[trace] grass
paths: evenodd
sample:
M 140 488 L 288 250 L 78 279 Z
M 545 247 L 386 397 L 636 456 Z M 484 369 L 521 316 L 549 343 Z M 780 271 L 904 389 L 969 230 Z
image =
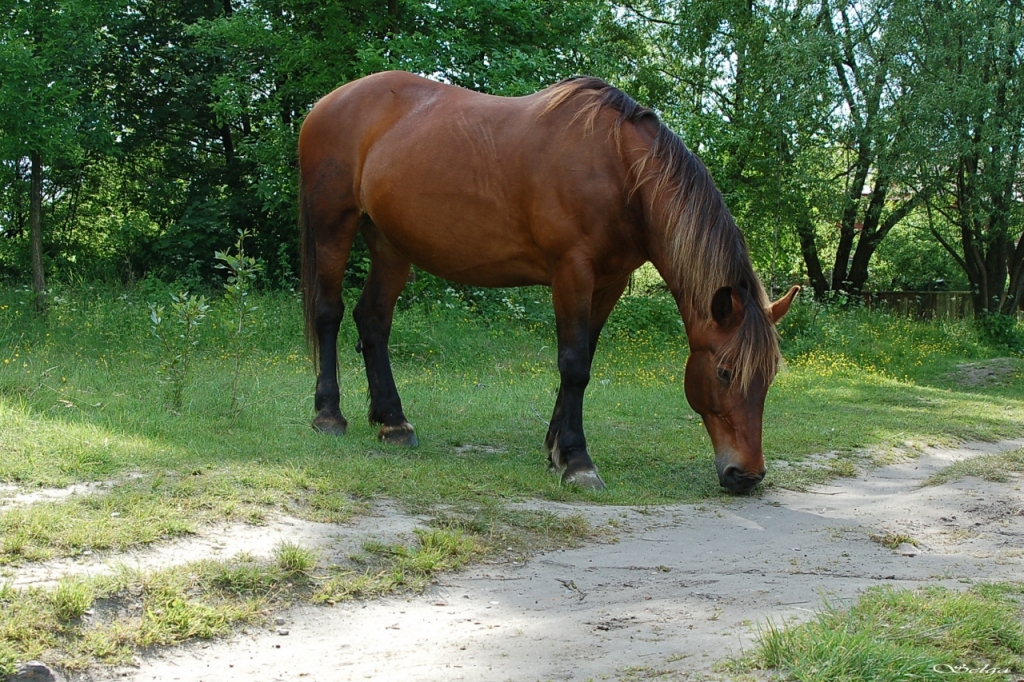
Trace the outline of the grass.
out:
M 302 600 L 324 603 L 420 590 L 439 572 L 456 569 L 475 557 L 491 551 L 485 542 L 465 532 L 440 528 L 418 532 L 414 546 L 379 546 L 348 566 L 320 566 L 313 551 L 287 542 L 277 547 L 272 560 L 263 561 L 242 555 L 223 561 L 202 561 L 155 571 L 122 570 L 114 576 L 64 579 L 56 587 L 21 590 L 0 586 L 0 676 L 13 673 L 16 661 L 41 658 L 68 670 L 80 670 L 97 661 L 113 664 L 126 664 L 136 652 L 155 646 L 170 646 L 197 639 L 208 639 L 227 634 L 232 628 L 245 625 L 265 626 L 271 609 Z
M 169 289 L 148 282 L 135 290 L 82 287 L 56 296 L 46 319 L 33 315 L 29 291 L 0 289 L 0 481 L 24 491 L 104 481 L 102 491 L 0 508 L 0 567 L 103 550 L 115 552 L 197 532 L 208 523 L 230 521 L 260 524 L 277 512 L 329 523 L 343 521 L 382 497 L 434 518 L 437 528 L 420 535 L 416 547 L 370 547 L 357 564 L 329 567 L 302 546 L 281 546 L 273 563 L 242 559 L 125 577 L 63 584 L 47 592 L 0 590 L 0 668 L 54 650 L 69 668 L 94 660 L 117 660 L 136 648 L 216 635 L 240 624 L 258 622 L 273 599 L 332 601 L 422 587 L 437 571 L 450 570 L 484 554 L 526 555 L 539 548 L 567 545 L 593 533 L 582 518 L 521 509 L 509 503 L 536 498 L 638 506 L 720 497 L 708 435 L 686 404 L 682 382 L 687 350 L 674 303 L 665 295 L 626 298 L 613 314 L 595 360 L 585 406 L 591 454 L 610 488 L 600 493 L 563 486 L 547 472 L 542 442 L 557 387 L 554 328 L 547 292 L 529 290 L 476 300 L 451 290 L 432 300 L 421 290 L 397 316 L 391 344 L 396 380 L 422 446 L 411 451 L 383 445 L 365 419 L 365 377 L 349 318 L 342 327 L 339 380 L 350 433 L 340 440 L 311 431 L 313 375 L 302 342 L 299 300 L 291 293 L 261 294 L 255 302 L 240 381 L 235 381 L 228 308 L 213 299 L 181 410 L 169 410 L 160 376 L 160 347 L 149 328 L 148 303 L 166 303 Z M 1024 435 L 1024 363 L 1016 359 L 1002 381 L 988 386 L 961 385 L 956 365 L 996 356 L 965 323 L 918 323 L 895 317 L 798 305 L 780 328 L 789 368 L 778 377 L 766 403 L 764 440 L 770 473 L 764 485 L 800 488 L 838 476 L 853 476 L 864 461 L 858 454 L 968 439 L 993 439 Z
M 331 604 L 350 599 L 376 597 L 401 591 L 418 591 L 424 588 L 434 574 L 459 568 L 484 551 L 484 546 L 474 537 L 459 530 L 416 530 L 419 546 L 415 551 L 403 546 L 392 546 L 370 543 L 364 547 L 366 555 L 357 559 L 366 566 L 362 570 L 336 568 L 331 577 L 318 586 L 312 597 L 313 602 Z
M 909 535 L 892 532 L 891 531 L 883 534 L 874 534 L 870 536 L 871 540 L 889 549 L 894 550 L 898 549 L 902 544 L 908 544 L 916 547 L 920 544 Z
M 783 679 L 804 682 L 892 682 L 908 680 L 935 680 L 1004 679 L 1007 674 L 978 673 L 983 667 L 1020 674 L 1024 669 L 1024 586 L 1011 584 L 978 585 L 964 592 L 935 587 L 915 591 L 887 588 L 870 588 L 852 605 L 829 605 L 810 622 L 786 628 L 771 624 L 762 632 L 755 654 L 745 665 L 752 669 L 775 670 L 783 675 Z
M 1013 451 L 983 455 L 956 462 L 933 475 L 925 481 L 925 485 L 940 485 L 971 476 L 994 482 L 1007 482 L 1009 474 L 1024 472 L 1024 447 Z
M 106 549 L 119 550 L 189 533 L 218 519 L 261 523 L 267 514 L 282 511 L 319 521 L 340 521 L 359 511 L 368 499 L 388 496 L 415 510 L 535 497 L 639 505 L 699 500 L 720 495 L 706 431 L 686 404 L 682 382 L 687 348 L 672 302 L 665 297 L 627 297 L 614 314 L 595 361 L 586 406 L 590 450 L 610 489 L 599 493 L 567 488 L 547 472 L 542 442 L 557 385 L 550 307 L 541 291 L 503 302 L 513 313 L 486 317 L 444 299 L 428 310 L 420 304 L 399 313 L 392 341 L 395 375 L 422 446 L 410 451 L 380 444 L 360 413 L 365 407 L 365 377 L 349 320 L 342 326 L 340 383 L 351 432 L 343 438 L 324 437 L 311 431 L 313 375 L 301 341 L 299 302 L 293 294 L 264 294 L 252 316 L 241 409 L 231 409 L 234 381 L 227 310 L 214 300 L 181 413 L 168 411 L 159 377 L 160 347 L 149 330 L 148 304 L 168 295 L 151 287 L 128 291 L 84 288 L 54 299 L 48 318 L 35 317 L 27 291 L 0 291 L 0 480 L 28 489 L 90 481 L 116 481 L 111 491 L 0 511 L 0 565 Z M 803 305 L 781 327 L 788 367 L 777 379 L 766 404 L 764 442 L 770 471 L 764 487 L 800 488 L 838 476 L 853 476 L 862 462 L 857 453 L 968 439 L 993 439 L 1024 434 L 1024 363 L 1002 385 L 980 388 L 957 383 L 956 364 L 993 355 L 966 323 L 921 323 L 859 311 L 836 312 Z M 822 466 L 802 466 L 822 451 L 838 454 Z

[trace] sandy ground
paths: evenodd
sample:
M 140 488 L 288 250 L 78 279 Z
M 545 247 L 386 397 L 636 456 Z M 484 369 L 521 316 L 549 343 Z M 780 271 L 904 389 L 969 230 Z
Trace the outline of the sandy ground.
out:
M 284 622 L 271 630 L 242 631 L 230 639 L 152 653 L 133 668 L 93 670 L 84 680 L 191 681 L 479 680 L 728 679 L 715 664 L 752 647 L 763 623 L 806 619 L 827 600 L 850 599 L 872 584 L 911 587 L 929 583 L 957 587 L 974 580 L 1024 579 L 1024 494 L 1021 476 L 1000 484 L 970 478 L 940 486 L 920 487 L 923 479 L 959 459 L 1024 446 L 1023 440 L 968 444 L 952 450 L 929 450 L 917 458 L 802 493 L 779 491 L 753 497 L 645 509 L 547 504 L 542 507 L 561 513 L 582 513 L 596 526 L 614 528 L 607 541 L 541 554 L 524 563 L 481 565 L 443 577 L 422 595 L 324 607 L 300 607 L 274 614 Z M 403 537 L 424 522 L 386 506 L 346 527 L 282 519 L 269 528 L 221 528 L 201 537 L 125 556 L 25 567 L 6 577 L 19 585 L 38 584 L 66 572 L 110 570 L 115 561 L 144 566 L 236 553 L 269 554 L 282 537 L 320 548 L 325 557 L 346 555 L 366 537 Z M 910 536 L 918 543 L 891 550 L 870 538 L 890 532 Z

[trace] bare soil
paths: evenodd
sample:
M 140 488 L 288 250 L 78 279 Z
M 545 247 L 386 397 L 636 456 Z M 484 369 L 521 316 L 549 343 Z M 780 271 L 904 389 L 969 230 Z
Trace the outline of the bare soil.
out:
M 718 663 L 754 647 L 760 625 L 806 619 L 827 600 L 848 600 L 872 585 L 917 586 L 930 583 L 956 587 L 975 581 L 1021 580 L 1024 575 L 1024 494 L 1020 475 L 1000 484 L 972 478 L 923 488 L 924 479 L 959 459 L 1024 446 L 1022 439 L 994 444 L 972 443 L 953 449 L 927 449 L 919 456 L 805 492 L 771 491 L 759 496 L 650 508 L 530 503 L 530 507 L 585 515 L 594 526 L 606 528 L 605 540 L 577 548 L 541 553 L 525 562 L 481 564 L 443 576 L 423 594 L 322 607 L 302 606 L 276 614 L 286 625 L 240 632 L 229 639 L 155 652 L 142 658 L 136 668 L 93 669 L 82 680 L 185 681 L 367 680 L 546 680 L 729 679 Z M 201 537 L 135 553 L 126 560 L 146 566 L 244 551 L 268 554 L 281 537 L 342 555 L 368 536 L 400 538 L 426 522 L 384 505 L 347 527 L 280 518 L 268 528 L 224 527 Z M 39 583 L 76 569 L 67 563 L 21 568 L 8 577 L 18 584 Z M 101 570 L 126 557 L 100 557 L 89 570 Z M 891 550 L 882 540 L 903 536 L 910 539 Z
M 994 358 L 980 361 L 958 364 L 952 378 L 962 385 L 973 387 L 982 387 L 1003 384 L 1017 376 L 1021 376 L 1024 366 L 1020 361 L 1012 358 Z

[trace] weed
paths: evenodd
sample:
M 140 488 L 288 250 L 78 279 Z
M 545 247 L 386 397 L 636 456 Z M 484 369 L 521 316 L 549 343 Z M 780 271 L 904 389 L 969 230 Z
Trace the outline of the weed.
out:
M 288 542 L 283 542 L 275 548 L 274 554 L 277 566 L 286 576 L 309 575 L 316 565 L 317 561 L 316 551 Z
M 168 393 L 171 409 L 178 412 L 183 406 L 183 396 L 190 370 L 199 342 L 198 329 L 209 308 L 206 298 L 201 295 L 191 295 L 187 291 L 179 294 L 171 294 L 171 309 L 178 329 L 168 329 L 164 324 L 164 307 L 150 304 L 150 317 L 152 333 L 160 341 L 163 355 L 161 366 L 162 379 L 168 386 Z
M 919 543 L 910 536 L 905 534 L 892 532 L 891 531 L 883 534 L 873 534 L 869 536 L 871 540 L 888 548 L 888 549 L 895 550 L 905 543 L 917 547 Z
M 76 579 L 64 579 L 59 582 L 57 586 L 48 596 L 55 616 L 62 621 L 69 621 L 82 617 L 92 604 L 94 597 L 92 586 L 87 582 Z
M 247 350 L 247 341 L 254 332 L 247 324 L 252 315 L 259 309 L 252 301 L 251 296 L 252 287 L 263 268 L 253 257 L 245 255 L 244 242 L 249 232 L 239 229 L 234 253 L 228 252 L 215 252 L 215 259 L 221 262 L 214 267 L 227 270 L 228 274 L 224 287 L 225 291 L 224 301 L 228 312 L 228 326 L 230 333 L 233 368 L 231 391 L 231 410 L 236 413 L 239 408 L 239 383 L 242 366 L 242 360 Z

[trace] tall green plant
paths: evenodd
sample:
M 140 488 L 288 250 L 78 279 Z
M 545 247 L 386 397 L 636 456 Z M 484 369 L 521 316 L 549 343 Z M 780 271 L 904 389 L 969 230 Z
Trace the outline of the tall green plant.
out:
M 257 310 L 250 297 L 256 279 L 264 266 L 254 258 L 245 254 L 245 238 L 250 234 L 244 230 L 239 230 L 233 253 L 217 251 L 214 257 L 220 262 L 214 267 L 229 272 L 225 284 L 225 298 L 232 350 L 231 349 L 234 368 L 232 384 L 231 408 L 234 413 L 240 409 L 239 394 L 239 384 L 243 355 L 253 331 L 246 324 L 251 313 Z
M 160 341 L 162 350 L 161 373 L 161 380 L 168 386 L 169 407 L 176 412 L 183 407 L 183 397 L 192 361 L 200 341 L 198 329 L 209 309 L 206 297 L 201 295 L 191 295 L 188 291 L 171 295 L 171 305 L 172 323 L 166 323 L 164 317 L 165 308 L 154 304 L 150 304 L 151 331 Z

